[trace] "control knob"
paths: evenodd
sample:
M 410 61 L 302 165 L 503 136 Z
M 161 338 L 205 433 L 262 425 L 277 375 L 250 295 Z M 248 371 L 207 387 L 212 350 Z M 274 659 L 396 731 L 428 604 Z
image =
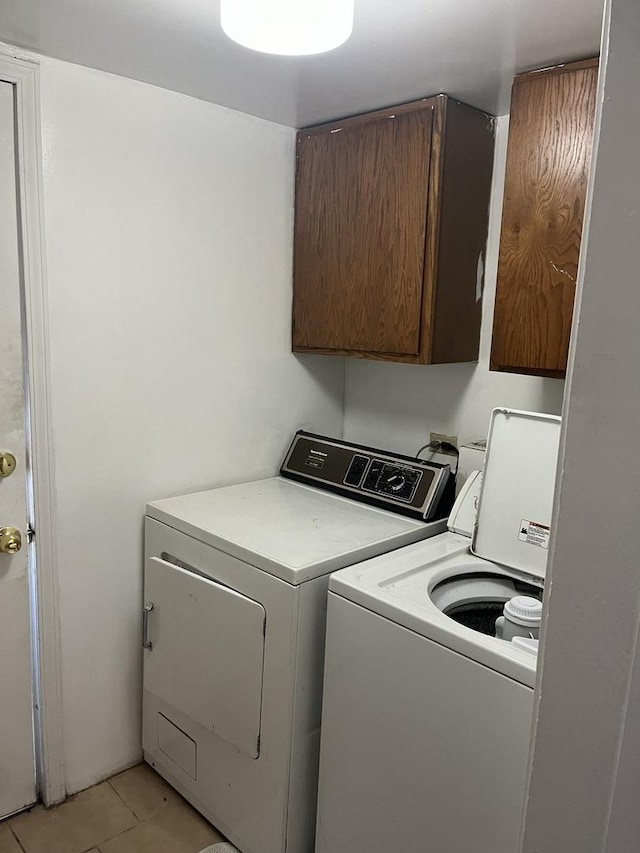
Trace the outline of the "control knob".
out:
M 391 491 L 396 492 L 400 491 L 404 487 L 406 483 L 406 478 L 403 474 L 395 473 L 385 479 L 385 484 Z

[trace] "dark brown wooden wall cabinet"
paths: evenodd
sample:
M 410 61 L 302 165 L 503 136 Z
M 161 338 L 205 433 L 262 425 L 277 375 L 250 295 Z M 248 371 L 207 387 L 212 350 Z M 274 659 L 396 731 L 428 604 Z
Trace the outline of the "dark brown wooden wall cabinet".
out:
M 298 132 L 294 256 L 293 351 L 323 353 L 426 364 L 477 360 L 480 327 L 482 281 L 494 147 L 494 120 L 485 114 L 442 95 Z
M 562 378 L 566 369 L 587 186 L 591 157 L 599 60 L 593 59 L 515 77 L 512 93 L 503 212 L 490 369 Z

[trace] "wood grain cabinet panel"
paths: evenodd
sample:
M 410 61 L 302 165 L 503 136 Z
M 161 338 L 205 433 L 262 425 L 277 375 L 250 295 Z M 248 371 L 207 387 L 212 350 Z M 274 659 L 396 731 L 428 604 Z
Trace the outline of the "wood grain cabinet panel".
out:
M 491 357 L 492 370 L 562 377 L 566 369 L 587 186 L 591 157 L 599 60 L 593 59 L 515 77 L 512 95 L 503 212 Z
M 485 250 L 494 140 L 493 118 L 441 95 L 432 98 L 298 132 L 297 155 L 294 263 L 293 351 L 325 353 L 420 363 L 476 360 L 480 325 L 483 255 Z

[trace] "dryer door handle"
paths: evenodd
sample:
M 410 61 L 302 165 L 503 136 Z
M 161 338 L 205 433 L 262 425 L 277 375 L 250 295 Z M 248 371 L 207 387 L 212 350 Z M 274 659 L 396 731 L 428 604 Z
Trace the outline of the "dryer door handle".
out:
M 143 609 L 143 640 L 142 644 L 144 649 L 152 650 L 152 642 L 148 640 L 148 626 L 149 616 L 150 612 L 154 609 L 154 604 L 155 603 L 151 602 L 145 605 Z

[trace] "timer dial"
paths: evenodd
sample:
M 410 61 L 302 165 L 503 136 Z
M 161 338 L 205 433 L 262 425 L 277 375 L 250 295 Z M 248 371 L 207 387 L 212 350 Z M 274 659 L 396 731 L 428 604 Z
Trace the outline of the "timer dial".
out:
M 386 478 L 381 485 L 388 488 L 393 492 L 397 492 L 401 490 L 406 483 L 406 478 L 404 475 L 397 473 L 393 473 Z

